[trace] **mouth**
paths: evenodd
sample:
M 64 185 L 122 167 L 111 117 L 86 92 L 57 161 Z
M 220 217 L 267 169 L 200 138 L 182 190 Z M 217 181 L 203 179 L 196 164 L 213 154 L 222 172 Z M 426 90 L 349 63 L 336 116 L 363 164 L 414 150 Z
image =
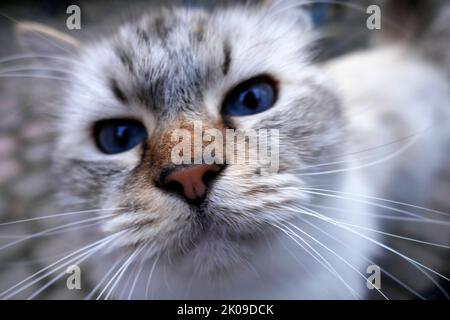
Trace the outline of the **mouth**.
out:
M 202 231 L 202 233 L 206 232 L 208 230 L 212 223 L 213 218 L 210 213 L 209 210 L 210 205 L 208 203 L 207 197 L 206 199 L 194 200 L 192 202 L 188 202 L 190 209 L 192 215 L 194 220 L 200 227 Z

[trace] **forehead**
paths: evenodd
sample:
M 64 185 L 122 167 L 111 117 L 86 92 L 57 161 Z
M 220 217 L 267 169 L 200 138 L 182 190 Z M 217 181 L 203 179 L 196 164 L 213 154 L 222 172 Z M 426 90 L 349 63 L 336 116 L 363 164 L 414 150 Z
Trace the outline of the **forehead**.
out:
M 214 26 L 215 21 L 207 13 L 200 11 L 162 11 L 157 14 L 147 16 L 138 22 L 129 24 L 121 28 L 119 32 L 112 40 L 110 45 L 115 57 L 115 64 L 119 67 L 110 73 L 111 81 L 111 88 L 119 98 L 125 102 L 130 99 L 136 98 L 143 104 L 154 111 L 161 113 L 181 109 L 193 109 L 198 108 L 198 102 L 202 97 L 205 87 L 228 74 L 231 60 L 231 48 L 230 41 L 225 34 L 219 32 Z
M 282 19 L 276 20 L 271 17 L 264 19 L 264 12 L 247 9 L 245 10 L 231 9 L 218 12 L 207 12 L 200 10 L 164 10 L 146 16 L 137 22 L 129 23 L 121 28 L 117 34 L 102 43 L 93 50 L 91 56 L 96 61 L 89 64 L 95 65 L 95 71 L 110 93 L 123 104 L 138 104 L 158 114 L 174 114 L 183 110 L 197 111 L 203 107 L 202 102 L 205 92 L 218 85 L 224 91 L 242 81 L 262 73 L 278 74 L 284 69 L 291 74 L 293 66 L 300 63 L 299 50 L 304 42 L 291 22 Z

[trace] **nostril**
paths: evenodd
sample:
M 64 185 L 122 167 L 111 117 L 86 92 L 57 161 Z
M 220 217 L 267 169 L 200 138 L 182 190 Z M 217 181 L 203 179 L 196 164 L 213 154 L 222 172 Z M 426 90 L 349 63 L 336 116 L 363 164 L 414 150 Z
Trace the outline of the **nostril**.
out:
M 220 171 L 220 169 L 216 171 L 211 170 L 207 171 L 203 174 L 202 180 L 205 185 L 209 186 L 214 179 L 215 181 L 215 177 L 216 178 Z
M 164 189 L 165 189 L 170 192 L 178 193 L 179 194 L 183 194 L 183 186 L 180 182 L 176 181 L 171 181 L 165 184 L 164 185 Z
M 208 186 L 210 186 L 212 182 L 223 168 L 217 165 L 209 165 L 203 164 L 201 165 L 197 165 L 166 169 L 161 172 L 159 186 L 168 191 L 177 193 L 185 197 L 189 201 L 197 201 L 205 198 Z

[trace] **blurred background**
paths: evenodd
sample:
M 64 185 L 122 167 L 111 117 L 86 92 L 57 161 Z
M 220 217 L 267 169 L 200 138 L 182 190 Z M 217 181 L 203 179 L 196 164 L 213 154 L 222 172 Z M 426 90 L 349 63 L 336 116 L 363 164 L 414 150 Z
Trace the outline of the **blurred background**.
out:
M 9 1 L 2 0 L 0 4 L 0 222 L 23 219 L 56 213 L 52 198 L 54 188 L 49 170 L 52 147 L 52 135 L 49 124 L 51 120 L 46 112 L 46 101 L 53 101 L 58 93 L 58 87 L 54 80 L 20 77 L 21 72 L 12 70 L 21 66 L 22 60 L 10 60 L 22 52 L 14 36 L 14 22 L 23 20 L 36 21 L 66 32 L 77 38 L 91 40 L 95 39 L 95 35 L 111 33 L 121 21 L 168 1 L 144 1 L 140 0 L 126 1 L 88 1 L 48 0 L 36 2 L 23 0 Z M 381 31 L 370 31 L 365 27 L 367 15 L 364 9 L 373 1 L 332 1 L 322 1 L 304 6 L 312 13 L 316 28 L 321 29 L 326 36 L 317 46 L 317 60 L 321 62 L 346 53 L 368 47 L 389 37 L 396 29 L 387 27 Z M 26 241 L 9 250 L 0 250 L 0 292 L 6 288 L 43 267 L 59 252 L 67 251 L 63 244 L 54 241 L 49 244 L 49 238 L 33 238 L 32 241 Z M 426 206 L 438 210 L 450 212 L 450 159 L 447 168 L 435 178 L 432 195 Z M 20 224 L 0 228 L 0 246 L 15 241 L 18 237 L 42 230 L 45 225 L 41 220 L 32 223 Z M 80 6 L 82 13 L 82 30 L 67 30 L 65 26 L 67 17 L 66 8 L 73 4 Z M 65 288 L 54 287 L 42 294 L 40 298 L 82 298 L 84 293 L 69 292 Z M 406 21 L 414 15 L 409 15 L 410 10 L 418 10 L 417 1 L 409 1 L 411 7 L 406 6 L 398 8 L 397 17 L 393 17 L 393 21 Z M 447 249 L 438 264 L 442 273 L 450 275 L 450 257 Z M 431 298 L 440 298 L 444 295 L 431 286 L 425 295 Z M 181 1 L 170 1 L 194 6 L 204 4 L 211 1 Z M 398 297 L 414 298 L 411 294 L 400 289 Z M 422 14 L 431 13 L 435 8 L 430 4 Z M 214 1 L 215 4 L 229 2 L 227 1 Z M 440 284 L 448 290 L 448 283 Z

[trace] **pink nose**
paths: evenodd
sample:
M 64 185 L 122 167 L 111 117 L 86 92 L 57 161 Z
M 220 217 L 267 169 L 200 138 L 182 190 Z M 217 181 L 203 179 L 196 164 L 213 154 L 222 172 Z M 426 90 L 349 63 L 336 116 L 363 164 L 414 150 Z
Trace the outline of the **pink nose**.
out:
M 164 185 L 169 186 L 175 184 L 181 185 L 182 189 L 182 193 L 187 199 L 191 200 L 195 200 L 204 198 L 207 190 L 207 183 L 211 181 L 217 174 L 220 170 L 220 166 L 214 164 L 210 165 L 204 164 L 199 165 L 195 165 L 176 170 L 170 173 L 165 177 L 164 181 Z

